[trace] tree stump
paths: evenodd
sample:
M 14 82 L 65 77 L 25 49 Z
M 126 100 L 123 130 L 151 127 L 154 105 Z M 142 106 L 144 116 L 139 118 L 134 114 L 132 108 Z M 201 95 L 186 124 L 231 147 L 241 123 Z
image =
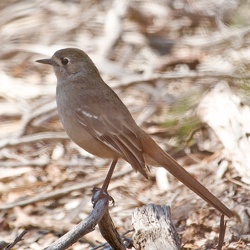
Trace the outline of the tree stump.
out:
M 162 206 L 151 204 L 138 208 L 134 212 L 132 216 L 132 221 L 135 231 L 133 238 L 134 242 L 134 245 L 137 250 L 161 250 L 165 249 L 172 250 L 179 250 L 181 247 L 181 241 L 171 220 L 171 215 L 169 206 Z

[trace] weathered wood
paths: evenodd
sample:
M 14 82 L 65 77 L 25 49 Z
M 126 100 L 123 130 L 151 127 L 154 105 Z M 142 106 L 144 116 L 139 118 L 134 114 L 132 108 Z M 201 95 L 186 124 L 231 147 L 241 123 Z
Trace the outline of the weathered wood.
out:
M 93 210 L 89 215 L 88 217 L 83 220 L 75 227 L 61 237 L 49 246 L 44 249 L 45 250 L 63 250 L 67 249 L 80 239 L 85 235 L 94 230 L 95 227 L 100 221 L 108 209 L 109 202 L 109 198 L 104 196 L 102 198 L 97 201 L 95 206 Z
M 111 218 L 108 210 L 107 209 L 104 215 L 98 224 L 99 226 L 100 231 L 102 235 L 107 241 L 109 243 L 113 250 L 126 250 L 126 248 L 123 243 L 122 239 L 117 231 Z
M 107 209 L 104 214 L 102 218 L 98 223 L 99 228 L 102 235 L 107 241 L 109 243 L 113 250 L 126 250 L 126 248 L 123 243 L 122 239 L 116 229 L 109 213 L 109 210 Z M 94 188 L 92 192 L 93 193 L 92 200 L 92 201 L 95 205 L 95 200 L 99 200 L 100 195 L 108 197 L 109 201 L 114 202 L 113 198 L 111 197 L 107 194 L 102 194 L 103 191 L 99 188 Z
M 132 221 L 135 231 L 136 231 L 133 237 L 134 241 L 134 245 L 137 250 L 161 250 L 165 249 L 172 250 L 177 250 L 181 248 L 181 241 L 171 220 L 171 215 L 169 206 L 162 206 L 151 204 L 138 208 L 134 212 L 132 216 Z

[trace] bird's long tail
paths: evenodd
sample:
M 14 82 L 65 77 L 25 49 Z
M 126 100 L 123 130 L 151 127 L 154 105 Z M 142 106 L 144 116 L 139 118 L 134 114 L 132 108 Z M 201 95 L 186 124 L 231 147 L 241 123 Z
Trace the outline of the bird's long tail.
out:
M 155 161 L 161 166 L 165 168 L 168 171 L 180 181 L 212 206 L 223 214 L 229 217 L 229 218 L 234 216 L 234 213 L 229 209 L 220 201 L 206 188 L 194 178 L 180 165 L 169 155 L 161 149 L 153 139 L 143 131 L 142 132 L 143 135 L 141 137 L 144 153 L 151 157 Z

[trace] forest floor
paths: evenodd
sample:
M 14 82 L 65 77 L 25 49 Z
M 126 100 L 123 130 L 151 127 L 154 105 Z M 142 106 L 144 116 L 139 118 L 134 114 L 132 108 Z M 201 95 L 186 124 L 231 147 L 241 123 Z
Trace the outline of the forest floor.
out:
M 43 249 L 72 228 L 92 211 L 91 191 L 94 186 L 101 186 L 110 165 L 110 160 L 99 159 L 87 153 L 73 143 L 66 135 L 57 115 L 55 100 L 56 79 L 50 66 L 37 64 L 35 60 L 51 57 L 56 50 L 68 47 L 76 47 L 84 50 L 94 60 L 104 80 L 112 87 L 127 106 L 138 124 L 149 134 L 188 171 L 236 214 L 235 218 L 225 218 L 227 223 L 223 249 L 250 249 L 249 209 L 250 205 L 250 179 L 249 142 L 250 128 L 248 115 L 250 102 L 249 88 L 250 42 L 250 4 L 246 1 L 136 1 L 86 0 L 66 1 L 32 0 L 12 1 L 2 0 L 0 4 L 0 34 L 1 38 L 0 61 L 0 249 L 5 249 L 6 245 L 14 241 L 21 232 L 28 231 L 12 249 Z M 126 163 L 120 160 L 109 188 L 109 194 L 115 199 L 115 205 L 110 207 L 109 211 L 119 233 L 129 238 L 134 234 L 131 218 L 134 209 L 150 203 L 170 206 L 174 224 L 182 241 L 182 249 L 217 249 L 220 226 L 220 213 L 210 206 L 177 180 L 159 168 L 151 167 L 148 181 Z M 84 249 L 109 249 L 97 226 L 94 231 L 86 235 L 69 249 L 75 250 Z M 229 121 L 222 125 L 223 118 Z

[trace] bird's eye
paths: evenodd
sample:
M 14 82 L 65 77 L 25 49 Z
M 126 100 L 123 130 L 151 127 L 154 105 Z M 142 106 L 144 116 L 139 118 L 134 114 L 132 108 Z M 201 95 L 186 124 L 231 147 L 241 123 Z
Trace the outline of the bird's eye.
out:
M 65 57 L 61 59 L 61 61 L 63 65 L 67 65 L 69 63 L 69 59 Z

